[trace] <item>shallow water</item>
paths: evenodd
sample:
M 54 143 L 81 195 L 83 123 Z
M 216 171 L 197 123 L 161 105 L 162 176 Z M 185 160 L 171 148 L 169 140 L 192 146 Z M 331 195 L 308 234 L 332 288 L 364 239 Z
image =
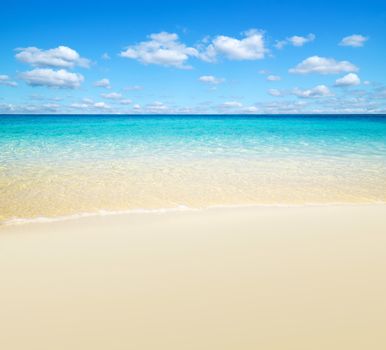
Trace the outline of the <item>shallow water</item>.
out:
M 105 210 L 110 211 L 169 208 L 184 206 L 199 208 L 216 205 L 235 205 L 333 203 L 370 203 L 386 201 L 386 117 L 382 116 L 187 116 L 21 116 L 0 116 L 0 221 L 16 218 L 53 217 Z

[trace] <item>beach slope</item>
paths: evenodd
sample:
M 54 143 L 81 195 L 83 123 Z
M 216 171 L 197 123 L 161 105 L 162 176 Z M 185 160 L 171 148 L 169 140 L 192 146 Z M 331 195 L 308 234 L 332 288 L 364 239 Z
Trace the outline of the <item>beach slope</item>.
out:
M 0 348 L 5 350 L 132 349 L 202 349 L 294 349 L 299 350 L 386 349 L 386 205 L 345 205 L 331 206 L 231 208 L 179 212 L 99 216 L 47 223 L 34 223 L 0 227 Z

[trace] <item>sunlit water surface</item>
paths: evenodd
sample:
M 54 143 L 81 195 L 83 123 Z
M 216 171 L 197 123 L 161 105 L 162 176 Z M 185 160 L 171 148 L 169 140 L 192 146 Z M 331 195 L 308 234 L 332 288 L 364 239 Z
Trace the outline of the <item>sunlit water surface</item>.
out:
M 155 209 L 184 207 L 199 208 L 220 205 L 277 205 L 343 203 L 373 203 L 386 201 L 386 117 L 378 116 L 137 116 L 0 116 L 0 221 L 22 218 L 53 217 L 105 211 L 121 211 L 137 209 Z

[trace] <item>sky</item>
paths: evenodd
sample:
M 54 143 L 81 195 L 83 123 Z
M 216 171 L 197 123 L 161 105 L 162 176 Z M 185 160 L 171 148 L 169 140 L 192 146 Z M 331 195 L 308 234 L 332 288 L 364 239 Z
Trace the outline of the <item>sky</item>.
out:
M 153 114 L 229 114 L 346 113 L 386 113 L 386 0 L 346 1 L 286 1 L 282 0 L 260 1 L 216 1 L 152 1 L 148 0 L 136 1 L 32 1 L 2 0 L 0 4 L 0 113 L 45 113 L 80 114 L 84 113 Z

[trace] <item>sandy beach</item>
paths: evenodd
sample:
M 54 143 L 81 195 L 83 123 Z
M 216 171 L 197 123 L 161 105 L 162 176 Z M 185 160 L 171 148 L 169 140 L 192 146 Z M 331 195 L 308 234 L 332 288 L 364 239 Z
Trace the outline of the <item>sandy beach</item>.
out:
M 49 223 L 33 223 L 0 227 L 0 348 L 5 350 L 122 349 L 362 349 L 386 349 L 386 253 L 386 205 L 331 206 L 230 208 L 162 213 L 134 214 L 89 217 Z

